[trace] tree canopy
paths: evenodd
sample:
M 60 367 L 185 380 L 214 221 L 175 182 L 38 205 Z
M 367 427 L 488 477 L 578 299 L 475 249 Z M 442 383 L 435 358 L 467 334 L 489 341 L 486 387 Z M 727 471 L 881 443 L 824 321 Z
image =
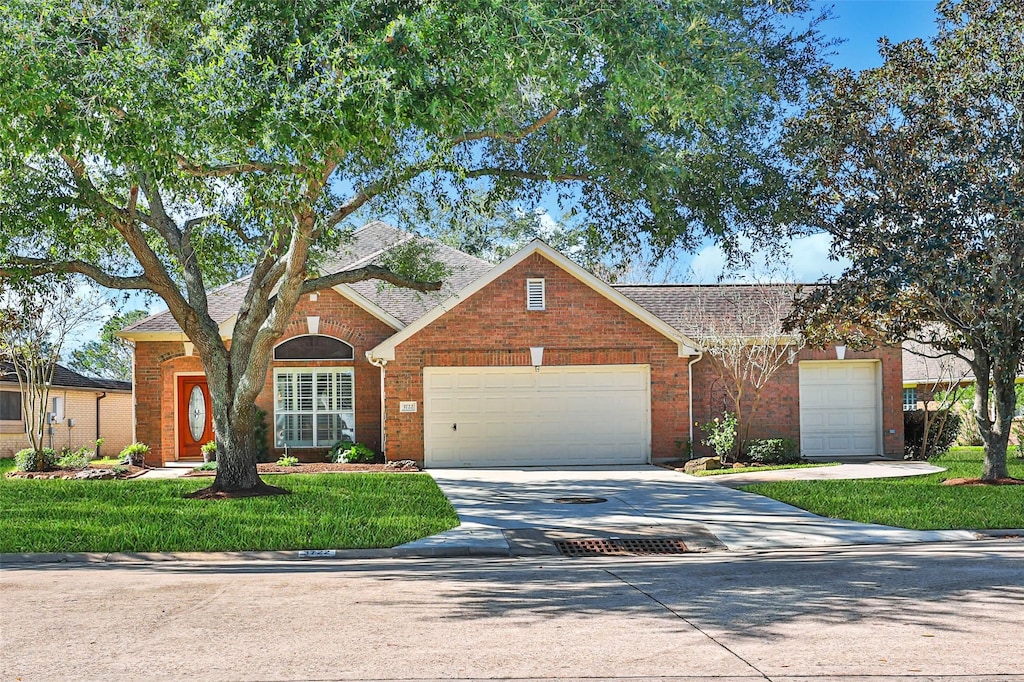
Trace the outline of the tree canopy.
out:
M 456 3 L 425 0 L 185 0 L 170 6 L 161 0 L 11 0 L 0 21 L 0 278 L 31 277 L 50 272 L 79 272 L 113 289 L 142 289 L 160 296 L 195 347 L 210 380 L 220 461 L 217 486 L 258 486 L 253 458 L 231 454 L 250 445 L 229 440 L 251 421 L 246 410 L 261 386 L 269 351 L 302 292 L 373 277 L 423 290 L 439 286 L 417 272 L 371 265 L 343 273 L 320 272 L 324 256 L 345 246 L 357 210 L 411 217 L 445 197 L 453 205 L 467 188 L 529 206 L 553 194 L 590 229 L 627 248 L 643 240 L 659 251 L 710 234 L 725 239 L 746 226 L 775 224 L 795 208 L 782 168 L 773 162 L 769 134 L 817 70 L 819 40 L 813 28 L 791 32 L 792 15 L 807 16 L 808 0 L 765 3 L 758 0 L 625 0 L 608 3 L 555 0 L 468 0 Z M 206 289 L 241 275 L 250 279 L 228 350 L 207 310 Z
M 938 5 L 939 30 L 935 39 L 880 44 L 884 65 L 858 74 L 840 70 L 817 96 L 807 116 L 792 122 L 793 159 L 805 170 L 810 209 L 809 225 L 833 235 L 833 255 L 848 258 L 852 265 L 828 287 L 816 288 L 792 320 L 815 340 L 837 335 L 857 342 L 919 340 L 968 361 L 978 382 L 975 414 L 986 445 L 985 479 L 1005 477 L 1007 439 L 1015 405 L 1014 380 L 1024 367 L 1024 71 L 1021 37 L 1024 33 L 1024 8 L 995 0 L 945 0 Z
M 126 381 L 132 381 L 132 359 L 133 351 L 130 343 L 115 335 L 123 328 L 148 316 L 145 310 L 132 310 L 125 313 L 117 313 L 105 321 L 100 331 L 99 340 L 89 341 L 71 351 L 71 358 L 68 364 L 74 370 L 88 375 L 102 378 Z

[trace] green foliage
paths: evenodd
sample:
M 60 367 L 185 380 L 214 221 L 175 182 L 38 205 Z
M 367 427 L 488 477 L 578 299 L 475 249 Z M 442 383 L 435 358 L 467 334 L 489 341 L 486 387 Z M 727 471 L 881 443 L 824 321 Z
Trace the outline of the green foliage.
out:
M 373 463 L 376 459 L 376 454 L 366 445 L 359 443 L 353 443 L 346 441 L 340 441 L 333 446 L 327 455 L 327 459 L 332 462 L 338 463 L 342 462 L 349 463 Z
M 922 459 L 922 450 L 924 443 L 926 416 L 928 421 L 928 436 L 927 451 L 923 454 L 923 458 L 930 459 L 946 453 L 953 444 L 957 442 L 961 427 L 961 418 L 957 411 L 951 408 L 950 410 L 934 410 L 927 413 L 923 410 L 912 410 L 904 411 L 905 459 Z
M 149 316 L 146 310 L 134 310 L 123 314 L 116 314 L 104 323 L 100 333 L 100 340 L 88 342 L 72 352 L 69 366 L 76 371 L 91 376 L 124 381 L 132 381 L 132 346 L 129 342 L 116 336 L 115 333 L 127 326 Z
M 707 436 L 703 444 L 712 448 L 724 463 L 732 453 L 736 444 L 737 426 L 738 422 L 734 413 L 726 412 L 722 418 L 715 418 L 701 427 Z
M 290 467 L 298 465 L 299 461 L 297 457 L 292 456 L 288 456 L 282 455 L 276 462 L 277 466 Z
M 200 449 L 205 463 L 214 462 L 217 460 L 217 446 L 216 441 L 209 441 L 203 444 Z
M 746 448 L 746 459 L 751 462 L 771 465 L 796 463 L 800 461 L 799 444 L 793 439 L 761 439 L 748 441 Z
M 54 450 L 49 448 L 45 448 L 37 452 L 31 448 L 25 448 L 15 453 L 14 458 L 14 465 L 17 470 L 22 471 L 43 471 L 52 470 L 56 465 L 58 456 Z
M 256 456 L 257 462 L 270 462 L 272 457 L 270 453 L 269 442 L 269 429 L 267 419 L 267 412 L 258 408 L 256 410 L 256 428 L 255 432 L 256 440 Z
M 150 451 L 149 446 L 143 443 L 138 442 L 134 442 L 123 449 L 120 454 L 120 458 L 127 463 L 133 466 L 141 467 L 145 466 L 145 457 Z
M 193 470 L 198 471 L 217 471 L 217 461 L 207 461 L 193 468 Z
M 79 470 L 87 468 L 95 452 L 86 447 L 73 451 L 64 448 L 56 462 L 56 468 L 74 470 Z
M 123 476 L 129 472 L 129 468 L 122 464 L 115 464 L 111 467 L 111 471 L 115 474 L 114 475 L 119 477 Z

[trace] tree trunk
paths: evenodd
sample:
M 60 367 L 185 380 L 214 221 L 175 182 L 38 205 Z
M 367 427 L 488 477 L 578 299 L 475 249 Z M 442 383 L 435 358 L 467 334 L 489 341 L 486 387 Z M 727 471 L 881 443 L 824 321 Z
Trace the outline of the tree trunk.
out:
M 995 373 L 992 383 L 992 393 L 991 402 L 985 400 L 985 421 L 988 428 L 981 430 L 985 448 L 985 457 L 982 480 L 991 481 L 1009 477 L 1007 466 L 1007 453 L 1010 433 L 1016 405 L 1015 384 L 1014 375 L 1008 378 Z M 976 395 L 975 406 L 977 410 L 980 401 Z M 989 408 L 994 416 L 989 417 Z M 981 416 L 976 413 L 976 419 Z
M 213 419 L 217 450 L 217 468 L 214 484 L 189 495 L 198 498 L 232 497 L 289 494 L 288 490 L 266 484 L 259 476 L 257 470 L 257 454 L 259 450 L 257 439 L 258 414 L 254 401 L 254 395 L 245 395 L 253 391 L 239 391 L 237 385 L 232 385 L 226 365 L 220 368 L 215 360 L 206 370 L 213 409 Z M 265 377 L 269 361 L 265 356 L 251 361 L 258 366 L 262 360 L 262 370 L 257 372 Z

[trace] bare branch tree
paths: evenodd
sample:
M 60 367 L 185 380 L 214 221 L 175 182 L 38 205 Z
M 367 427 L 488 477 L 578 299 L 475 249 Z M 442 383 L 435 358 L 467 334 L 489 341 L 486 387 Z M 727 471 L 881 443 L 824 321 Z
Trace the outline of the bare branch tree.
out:
M 47 416 L 50 411 L 50 389 L 55 370 L 66 341 L 85 326 L 101 319 L 104 301 L 94 289 L 74 289 L 71 282 L 60 282 L 31 291 L 20 291 L 9 288 L 0 289 L 0 360 L 9 364 L 9 372 L 17 378 L 21 396 L 25 430 L 30 446 L 37 454 L 34 469 L 42 469 L 44 460 L 41 455 L 49 422 Z

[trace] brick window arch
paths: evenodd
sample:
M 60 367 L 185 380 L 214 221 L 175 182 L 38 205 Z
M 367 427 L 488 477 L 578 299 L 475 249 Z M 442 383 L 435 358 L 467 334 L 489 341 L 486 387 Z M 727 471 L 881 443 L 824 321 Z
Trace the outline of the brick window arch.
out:
M 349 344 L 334 337 L 319 335 L 304 335 L 291 338 L 275 346 L 273 354 L 274 360 L 354 360 L 354 348 Z

